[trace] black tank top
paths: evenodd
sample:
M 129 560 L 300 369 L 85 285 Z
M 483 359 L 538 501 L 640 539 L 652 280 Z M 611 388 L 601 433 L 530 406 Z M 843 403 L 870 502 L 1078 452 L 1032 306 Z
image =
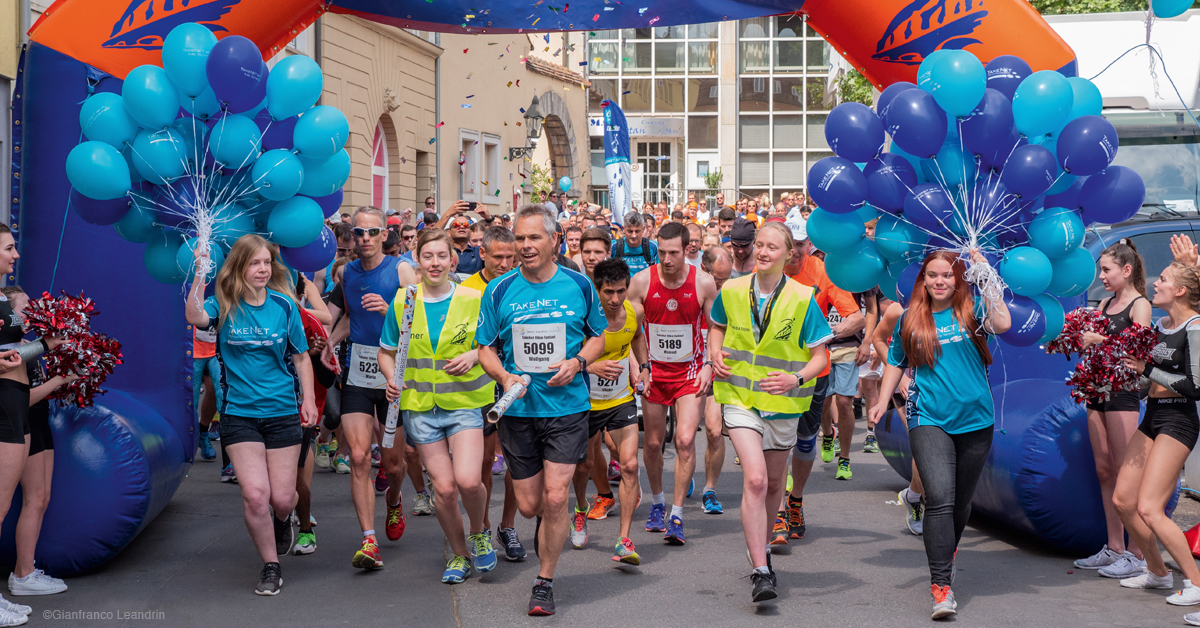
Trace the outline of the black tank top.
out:
M 1106 328 L 1106 335 L 1110 336 L 1119 334 L 1127 328 L 1131 327 L 1133 323 L 1130 315 L 1132 307 L 1138 300 L 1146 298 L 1139 295 L 1129 303 L 1125 309 L 1115 314 L 1111 314 L 1106 311 L 1101 312 L 1108 320 L 1108 324 Z M 1111 300 L 1105 304 L 1105 311 L 1112 301 Z
M 25 334 L 21 318 L 15 314 L 12 307 L 12 303 L 5 295 L 0 294 L 0 347 L 13 348 L 21 341 Z

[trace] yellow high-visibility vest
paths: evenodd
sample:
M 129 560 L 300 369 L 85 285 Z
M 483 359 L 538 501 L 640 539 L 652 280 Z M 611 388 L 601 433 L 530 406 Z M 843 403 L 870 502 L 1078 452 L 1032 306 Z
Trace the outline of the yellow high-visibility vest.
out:
M 446 364 L 451 360 L 475 348 L 475 336 L 480 310 L 481 292 L 464 286 L 456 286 L 441 332 L 436 351 L 432 348 L 422 294 L 424 290 L 422 284 L 416 292 L 412 329 L 408 347 L 408 357 L 404 374 L 406 387 L 401 395 L 401 410 L 422 412 L 432 410 L 434 406 L 447 410 L 480 408 L 494 401 L 495 382 L 486 374 L 478 363 L 464 375 L 454 376 L 445 371 Z M 402 321 L 404 296 L 401 288 L 394 301 L 396 321 Z

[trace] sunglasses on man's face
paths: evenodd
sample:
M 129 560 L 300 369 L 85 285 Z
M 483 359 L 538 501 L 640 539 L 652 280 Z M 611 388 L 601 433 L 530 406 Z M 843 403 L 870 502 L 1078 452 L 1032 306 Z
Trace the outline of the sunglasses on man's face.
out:
M 470 223 L 459 222 L 452 224 L 451 228 L 458 229 L 468 229 L 472 226 Z
M 376 237 L 383 232 L 383 228 L 359 228 L 355 227 L 357 228 L 353 228 L 353 232 L 356 237 L 361 237 L 365 235 L 372 237 Z
M 425 204 L 426 206 L 430 206 L 435 204 L 435 202 L 433 201 L 426 201 Z
M 411 241 L 415 239 L 415 234 L 412 235 L 402 236 L 403 241 Z

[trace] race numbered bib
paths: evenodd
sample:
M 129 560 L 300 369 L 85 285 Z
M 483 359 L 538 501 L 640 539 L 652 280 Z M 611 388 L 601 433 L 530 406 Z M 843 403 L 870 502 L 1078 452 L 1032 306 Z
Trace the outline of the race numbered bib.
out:
M 378 359 L 377 359 L 379 347 L 352 343 L 350 353 L 349 370 L 346 384 L 358 387 L 372 389 L 382 389 L 386 387 L 386 381 L 379 371 Z
M 693 357 L 693 339 L 694 331 L 692 325 L 663 325 L 648 323 L 649 335 L 649 356 L 651 360 L 659 362 L 678 363 L 690 361 Z
M 629 369 L 628 360 L 622 360 L 622 369 L 620 375 L 614 380 L 605 379 L 589 372 L 590 384 L 590 399 L 605 401 L 621 398 L 627 394 L 629 387 Z
M 566 341 L 566 323 L 551 323 L 549 324 L 512 324 L 514 360 L 517 370 L 526 373 L 550 373 L 550 366 L 565 359 Z
M 213 344 L 217 342 L 217 335 L 216 331 L 206 330 L 196 328 L 195 338 L 199 342 Z

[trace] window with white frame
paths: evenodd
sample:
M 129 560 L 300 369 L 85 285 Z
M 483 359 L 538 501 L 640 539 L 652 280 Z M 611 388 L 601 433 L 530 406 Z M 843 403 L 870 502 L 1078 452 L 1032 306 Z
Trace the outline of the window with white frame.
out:
M 387 142 L 386 133 L 382 123 L 377 123 L 373 140 L 372 181 L 372 205 L 386 212 L 389 206 L 389 176 Z
M 460 130 L 459 135 L 460 140 L 459 171 L 462 193 L 461 198 L 467 201 L 480 202 L 483 195 L 480 162 L 480 132 L 468 130 Z
M 482 197 L 479 202 L 491 205 L 498 205 L 501 201 L 500 197 L 501 183 L 501 158 L 500 137 L 495 135 L 483 134 L 481 142 L 483 146 L 482 156 L 483 162 L 481 170 L 485 178 L 481 183 Z

